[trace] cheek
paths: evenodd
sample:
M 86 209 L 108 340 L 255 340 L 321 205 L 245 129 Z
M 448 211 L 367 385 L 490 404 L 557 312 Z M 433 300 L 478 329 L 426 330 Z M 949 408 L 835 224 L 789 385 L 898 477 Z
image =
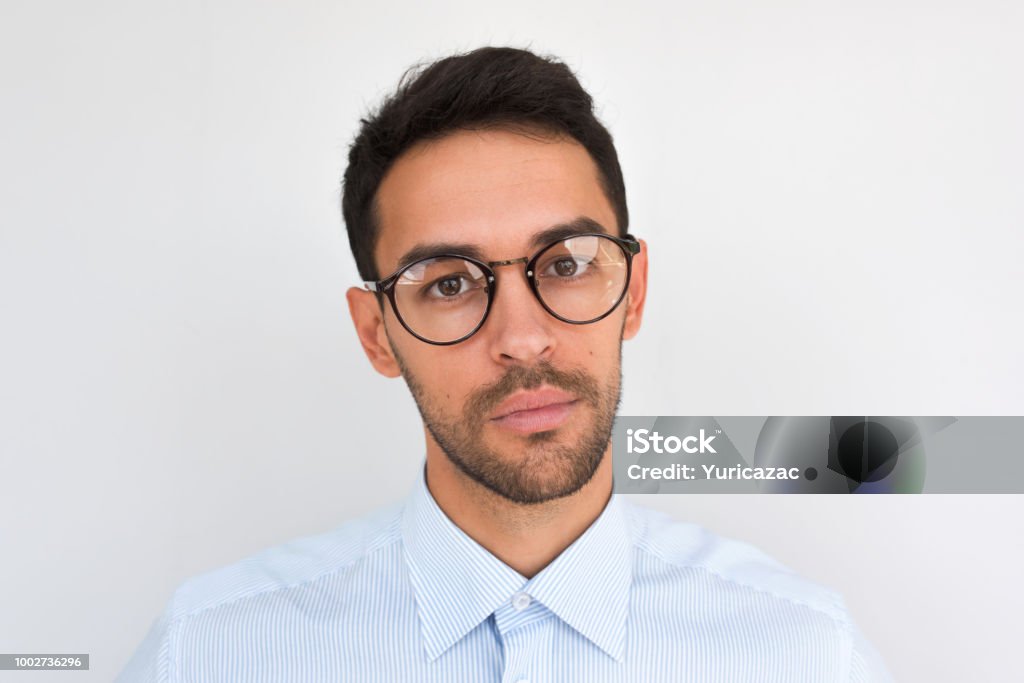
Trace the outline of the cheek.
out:
M 605 367 L 609 371 L 618 363 L 623 317 L 619 315 L 614 314 L 603 320 L 588 325 L 572 326 L 570 333 L 562 342 L 565 361 L 586 366 L 592 374 L 600 376 Z
M 466 397 L 479 386 L 473 383 L 473 378 L 482 376 L 474 367 L 470 359 L 464 354 L 457 353 L 450 347 L 431 347 L 413 340 L 420 348 L 409 347 L 401 350 L 411 372 L 426 395 L 433 398 L 446 411 L 453 412 L 462 408 Z

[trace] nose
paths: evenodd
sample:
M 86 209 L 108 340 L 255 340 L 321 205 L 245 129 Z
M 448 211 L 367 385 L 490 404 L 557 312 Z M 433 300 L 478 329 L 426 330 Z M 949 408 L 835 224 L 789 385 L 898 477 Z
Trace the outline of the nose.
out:
M 540 360 L 548 360 L 555 350 L 555 339 L 552 328 L 558 321 L 544 310 L 527 282 L 522 266 L 509 264 L 509 268 L 495 268 L 497 281 L 494 300 L 485 327 L 491 354 L 495 361 L 503 365 L 532 364 Z

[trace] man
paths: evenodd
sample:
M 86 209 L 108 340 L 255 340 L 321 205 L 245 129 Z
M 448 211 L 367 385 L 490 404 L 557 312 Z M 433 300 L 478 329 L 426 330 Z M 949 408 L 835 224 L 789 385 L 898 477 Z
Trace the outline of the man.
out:
M 812 681 L 874 681 L 886 675 L 873 650 L 863 641 L 837 596 L 796 576 L 749 546 L 723 539 L 612 496 L 610 433 L 620 397 L 620 344 L 639 332 L 647 290 L 647 244 L 630 236 L 623 180 L 612 138 L 594 116 L 591 100 L 566 65 L 519 49 L 485 48 L 437 62 L 412 74 L 363 125 L 350 151 L 342 209 L 364 287 L 349 289 L 348 304 L 363 350 L 378 373 L 406 380 L 424 421 L 426 462 L 409 500 L 319 536 L 297 540 L 183 584 L 122 676 L 123 681 Z

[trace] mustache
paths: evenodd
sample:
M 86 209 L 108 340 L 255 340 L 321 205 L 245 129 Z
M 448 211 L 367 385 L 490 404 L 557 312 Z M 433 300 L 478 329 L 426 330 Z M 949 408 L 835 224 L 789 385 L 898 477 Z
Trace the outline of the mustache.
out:
M 471 394 L 466 402 L 469 416 L 474 422 L 478 422 L 488 415 L 509 395 L 520 389 L 529 390 L 538 388 L 544 384 L 572 393 L 580 400 L 596 408 L 599 404 L 600 392 L 597 381 L 584 371 L 576 368 L 561 371 L 546 360 L 531 366 L 513 366 L 499 379 L 482 387 Z

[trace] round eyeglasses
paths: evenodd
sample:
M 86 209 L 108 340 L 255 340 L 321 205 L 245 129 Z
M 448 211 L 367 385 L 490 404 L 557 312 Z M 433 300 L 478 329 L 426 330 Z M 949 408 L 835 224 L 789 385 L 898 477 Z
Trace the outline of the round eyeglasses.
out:
M 640 244 L 631 234 L 620 238 L 607 233 L 576 233 L 551 243 L 530 257 L 488 262 L 457 254 L 439 254 L 410 263 L 382 280 L 365 282 L 364 286 L 369 290 L 388 297 L 398 320 L 409 333 L 424 342 L 437 345 L 449 345 L 464 341 L 481 328 L 489 313 L 496 293 L 497 283 L 494 267 L 525 263 L 525 275 L 533 293 L 543 308 L 556 319 L 572 324 L 586 324 L 596 322 L 608 316 L 624 298 L 630 280 L 633 256 L 640 252 Z

